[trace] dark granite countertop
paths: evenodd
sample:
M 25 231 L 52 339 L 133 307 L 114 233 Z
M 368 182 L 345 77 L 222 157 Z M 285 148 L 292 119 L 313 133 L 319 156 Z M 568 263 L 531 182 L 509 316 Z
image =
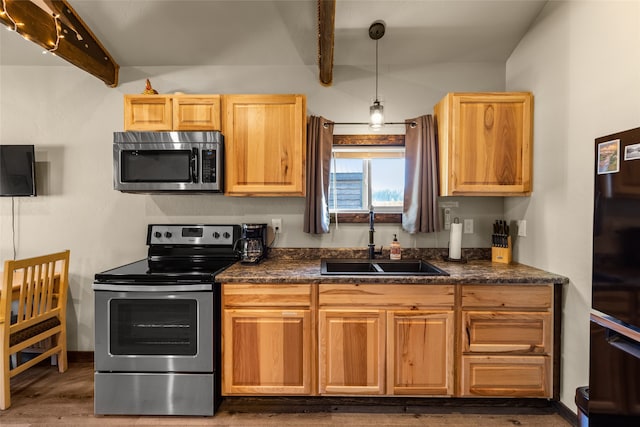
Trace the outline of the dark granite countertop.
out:
M 328 251 L 297 249 L 290 249 L 270 254 L 270 257 L 257 264 L 235 264 L 215 277 L 220 283 L 305 283 L 314 284 L 323 283 L 334 284 L 338 283 L 423 284 L 449 283 L 462 284 L 490 284 L 509 283 L 530 284 L 551 283 L 566 284 L 570 280 L 566 277 L 518 263 L 506 264 L 493 263 L 488 259 L 482 259 L 486 253 L 469 252 L 466 263 L 444 261 L 439 252 L 425 252 L 403 253 L 403 259 L 416 259 L 421 258 L 449 273 L 449 276 L 428 276 L 408 275 L 398 276 L 321 275 L 321 258 L 362 258 L 361 253 L 332 250 Z

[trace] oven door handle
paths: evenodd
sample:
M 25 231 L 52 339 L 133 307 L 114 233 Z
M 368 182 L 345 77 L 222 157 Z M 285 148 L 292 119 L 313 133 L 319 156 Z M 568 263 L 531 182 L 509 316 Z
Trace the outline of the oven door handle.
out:
M 212 291 L 214 285 L 210 284 L 200 284 L 152 285 L 115 284 L 100 283 L 93 282 L 93 291 L 110 291 L 133 292 L 147 292 L 151 293 L 166 292 L 181 292 L 204 291 Z

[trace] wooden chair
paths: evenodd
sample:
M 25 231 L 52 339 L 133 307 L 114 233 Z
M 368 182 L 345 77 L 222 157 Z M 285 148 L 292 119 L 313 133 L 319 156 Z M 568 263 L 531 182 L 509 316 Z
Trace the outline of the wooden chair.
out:
M 70 251 L 61 252 L 27 259 L 5 261 L 0 297 L 0 359 L 2 367 L 0 379 L 0 409 L 7 409 L 10 405 L 10 379 L 47 358 L 56 355 L 59 373 L 67 370 L 66 319 L 66 310 L 68 283 L 68 267 Z M 35 345 L 47 340 L 50 344 L 37 356 L 19 365 L 10 367 L 10 356 Z M 13 322 L 11 312 L 12 302 L 15 310 Z

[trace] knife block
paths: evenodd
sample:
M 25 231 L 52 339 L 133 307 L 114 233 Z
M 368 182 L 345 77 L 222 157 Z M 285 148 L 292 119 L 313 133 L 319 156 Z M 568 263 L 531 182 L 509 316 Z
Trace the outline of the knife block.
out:
M 495 247 L 497 246 L 492 247 L 492 262 L 496 263 L 500 263 L 509 264 L 512 262 L 512 249 L 511 236 L 507 236 L 507 247 Z

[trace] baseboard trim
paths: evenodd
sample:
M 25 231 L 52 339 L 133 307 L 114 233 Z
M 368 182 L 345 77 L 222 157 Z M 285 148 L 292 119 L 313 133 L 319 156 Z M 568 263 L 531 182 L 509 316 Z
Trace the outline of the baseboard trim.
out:
M 555 401 L 554 404 L 556 411 L 559 415 L 573 426 L 577 427 L 577 414 L 573 412 L 573 411 L 560 401 Z
M 371 397 L 362 397 L 344 396 L 338 397 L 316 396 L 303 397 L 281 396 L 263 396 L 259 397 L 233 396 L 223 396 L 222 408 L 231 412 L 259 412 L 263 411 L 279 413 L 315 412 L 342 413 L 358 412 L 403 413 L 422 413 L 445 414 L 454 412 L 458 413 L 481 414 L 510 414 L 533 415 L 554 414 L 558 411 L 553 402 L 546 399 L 504 398 L 472 398 L 381 396 Z

